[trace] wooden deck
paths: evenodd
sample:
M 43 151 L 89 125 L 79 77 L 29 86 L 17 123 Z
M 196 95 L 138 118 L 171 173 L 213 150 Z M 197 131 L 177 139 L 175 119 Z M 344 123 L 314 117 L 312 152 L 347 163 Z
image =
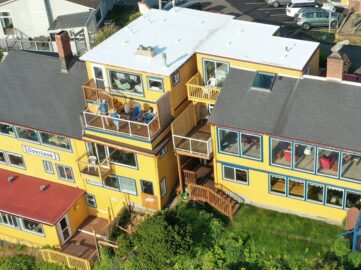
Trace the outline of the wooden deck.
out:
M 210 126 L 206 120 L 202 120 L 183 138 L 175 136 L 175 143 L 176 149 L 180 154 L 187 155 L 192 154 L 205 155 L 209 156 L 208 142 L 211 137 Z
M 67 243 L 63 245 L 63 246 L 60 250 L 60 252 L 83 259 L 90 260 L 96 251 L 96 245 L 93 233 L 93 229 L 94 230 L 98 238 L 102 238 L 106 236 L 107 231 L 108 221 L 102 218 L 90 216 L 79 226 L 78 230 Z

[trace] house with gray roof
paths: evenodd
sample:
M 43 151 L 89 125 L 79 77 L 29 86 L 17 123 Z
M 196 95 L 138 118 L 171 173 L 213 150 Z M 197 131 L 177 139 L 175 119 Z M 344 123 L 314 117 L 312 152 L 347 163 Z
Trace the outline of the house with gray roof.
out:
M 0 0 L 0 39 L 5 37 L 25 39 L 32 38 L 40 38 L 49 37 L 49 34 L 55 33 L 63 30 L 67 30 L 72 38 L 77 38 L 85 36 L 87 49 L 90 49 L 89 36 L 94 35 L 99 26 L 103 23 L 107 13 L 119 0 L 27 0 Z

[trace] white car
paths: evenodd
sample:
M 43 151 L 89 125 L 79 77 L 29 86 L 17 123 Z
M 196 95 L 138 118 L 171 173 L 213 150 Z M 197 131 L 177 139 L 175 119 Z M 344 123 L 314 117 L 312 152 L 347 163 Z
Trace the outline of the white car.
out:
M 331 3 L 319 3 L 321 2 L 302 0 L 304 1 L 293 1 L 287 5 L 286 12 L 287 16 L 292 17 L 296 16 L 295 15 L 300 9 L 305 8 L 321 8 L 329 12 L 330 11 L 334 12 L 335 10 L 335 6 Z

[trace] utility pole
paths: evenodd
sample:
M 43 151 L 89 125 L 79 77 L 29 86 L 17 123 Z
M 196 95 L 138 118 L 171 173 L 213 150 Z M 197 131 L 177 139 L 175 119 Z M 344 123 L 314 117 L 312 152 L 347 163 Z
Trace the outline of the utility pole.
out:
M 159 10 L 162 10 L 162 0 L 158 0 Z

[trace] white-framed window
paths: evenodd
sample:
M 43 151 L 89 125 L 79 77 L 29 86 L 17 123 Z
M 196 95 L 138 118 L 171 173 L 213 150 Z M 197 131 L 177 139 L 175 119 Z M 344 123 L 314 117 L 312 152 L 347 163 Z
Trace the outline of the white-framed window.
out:
M 177 85 L 180 81 L 180 74 L 178 69 L 176 72 L 175 72 L 171 75 L 172 85 L 173 87 Z
M 22 229 L 25 231 L 33 233 L 38 235 L 45 236 L 43 225 L 41 223 L 34 221 L 23 218 L 21 219 Z
M 219 129 L 218 132 L 219 144 L 219 148 L 220 152 L 235 155 L 239 155 L 239 133 L 235 131 L 224 129 Z
M 15 137 L 14 126 L 9 124 L 3 123 L 0 122 L 0 134 L 12 137 Z
M 12 153 L 7 152 L 7 159 L 9 163 L 9 165 L 15 167 L 23 169 L 25 169 L 25 163 L 22 155 L 18 154 Z
M 270 192 L 273 193 L 281 195 L 286 195 L 286 177 L 277 175 L 270 174 L 269 177 Z
M 248 184 L 248 171 L 243 169 L 223 165 L 223 178 L 226 180 L 231 181 L 236 183 L 247 184 Z
M 108 70 L 110 85 L 111 90 L 128 94 L 143 96 L 144 92 L 141 75 L 117 70 Z
M 67 166 L 56 164 L 57 171 L 59 179 L 71 182 L 74 182 L 74 177 L 73 173 L 72 168 Z
M 53 167 L 52 162 L 45 160 L 43 160 L 44 171 L 47 173 L 52 174 L 54 174 L 54 170 Z
M 160 183 L 161 195 L 162 198 L 166 195 L 167 191 L 166 180 L 165 176 L 161 181 Z
M 164 91 L 164 87 L 163 80 L 162 78 L 148 77 L 147 76 L 147 81 L 148 89 L 152 90 L 157 91 L 163 92 Z
M 115 175 L 111 175 L 109 176 L 105 179 L 103 183 L 104 187 L 112 189 L 120 191 L 118 190 L 120 190 L 120 186 L 118 177 Z
M 14 28 L 14 27 L 12 19 L 10 12 L 0 12 L 0 27 L 1 27 L 4 34 L 7 35 L 13 34 Z
M 43 145 L 47 145 L 53 147 L 69 150 L 71 150 L 71 143 L 70 139 L 64 136 L 57 135 L 44 132 L 39 132 L 40 138 L 41 138 L 41 142 Z
M 137 156 L 135 153 L 129 152 L 122 150 L 117 149 L 109 148 L 110 156 L 110 162 L 114 164 L 118 164 L 124 166 L 130 167 L 133 168 L 137 168 Z
M 119 179 L 120 187 L 120 191 L 126 193 L 132 194 L 133 195 L 137 195 L 137 192 L 136 183 L 134 179 L 127 178 L 119 176 L 118 179 Z
M 86 194 L 86 197 L 87 205 L 94 208 L 97 208 L 96 199 L 95 195 L 91 194 Z
M 38 132 L 32 129 L 23 128 L 19 127 L 16 127 L 17 138 L 35 143 L 40 143 L 39 136 L 38 137 Z
M 305 197 L 305 181 L 292 178 L 289 178 L 288 181 L 288 196 L 291 197 L 298 199 L 304 199 Z
M 0 164 L 7 164 L 6 156 L 5 151 L 1 150 L 0 151 Z
M 95 85 L 97 88 L 104 89 L 105 87 L 105 81 L 103 67 L 101 66 L 96 65 L 92 65 L 93 76 Z
M 15 217 L 15 216 L 4 213 L 0 213 L 0 220 L 1 224 L 11 227 L 20 229 L 21 227 L 20 228 L 19 218 Z
M 337 207 L 342 208 L 343 206 L 343 201 L 344 191 L 343 189 L 327 186 L 326 191 L 326 204 L 328 205 Z

